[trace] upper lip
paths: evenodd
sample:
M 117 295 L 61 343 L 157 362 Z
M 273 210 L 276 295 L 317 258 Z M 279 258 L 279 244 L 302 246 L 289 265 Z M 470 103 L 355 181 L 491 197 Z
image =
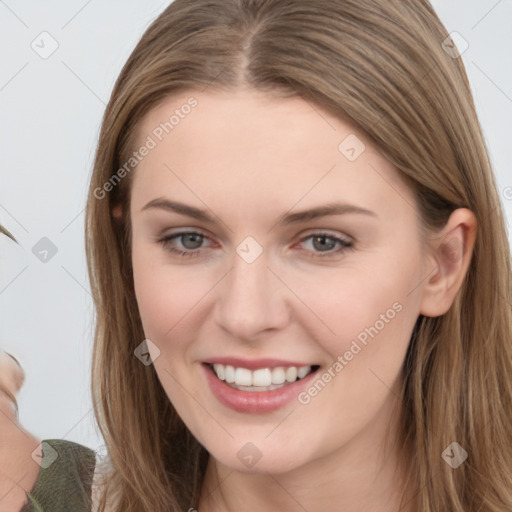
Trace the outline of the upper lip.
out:
M 203 361 L 206 364 L 221 364 L 225 366 L 229 365 L 238 368 L 245 368 L 251 370 L 263 368 L 290 367 L 318 366 L 314 364 L 280 359 L 270 358 L 247 359 L 236 357 L 213 357 Z

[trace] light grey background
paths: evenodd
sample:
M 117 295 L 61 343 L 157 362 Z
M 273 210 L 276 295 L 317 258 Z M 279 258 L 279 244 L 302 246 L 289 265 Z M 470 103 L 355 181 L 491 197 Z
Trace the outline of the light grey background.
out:
M 0 222 L 10 229 L 20 242 L 19 248 L 4 237 L 0 238 L 0 346 L 20 359 L 27 373 L 27 380 L 19 396 L 20 418 L 24 426 L 40 438 L 65 438 L 98 449 L 102 443 L 94 425 L 89 387 L 93 324 L 92 300 L 89 293 L 83 243 L 83 229 L 85 197 L 102 115 L 115 80 L 129 54 L 147 26 L 167 5 L 169 1 L 101 0 L 34 1 L 0 0 L 0 152 L 1 158 L 0 191 Z M 512 156 L 512 0 L 437 0 L 433 3 L 449 32 L 457 31 L 469 45 L 462 55 L 469 75 L 508 219 L 512 219 Z M 46 236 L 58 251 L 52 256 L 51 249 L 44 264 L 31 249 Z M 50 51 L 56 43 L 59 47 L 46 59 L 39 55 Z

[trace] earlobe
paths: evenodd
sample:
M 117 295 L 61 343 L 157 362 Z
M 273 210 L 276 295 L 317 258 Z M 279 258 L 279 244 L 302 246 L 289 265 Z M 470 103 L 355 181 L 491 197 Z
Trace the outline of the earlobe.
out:
M 432 267 L 429 276 L 425 281 L 423 288 L 423 293 L 420 306 L 420 314 L 429 317 L 436 317 L 445 314 L 450 308 L 463 282 L 471 261 L 477 230 L 477 221 L 475 215 L 470 210 L 461 208 L 456 210 L 452 213 L 448 222 L 439 235 L 431 242 L 432 250 L 431 263 Z
M 122 217 L 122 209 L 121 205 L 116 205 L 112 210 L 112 216 L 117 220 L 121 219 Z

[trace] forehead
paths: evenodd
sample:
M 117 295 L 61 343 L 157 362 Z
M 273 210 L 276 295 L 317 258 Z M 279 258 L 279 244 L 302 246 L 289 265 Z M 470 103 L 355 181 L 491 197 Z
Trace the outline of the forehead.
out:
M 261 213 L 262 203 L 289 209 L 300 200 L 302 208 L 322 201 L 349 200 L 367 208 L 401 193 L 408 194 L 404 183 L 397 172 L 362 133 L 349 123 L 298 96 L 281 98 L 254 91 L 241 90 L 234 92 L 184 92 L 168 98 L 146 115 L 139 130 L 136 147 L 151 145 L 150 149 L 136 167 L 131 200 L 142 207 L 142 203 L 163 195 L 178 196 L 200 206 L 199 200 L 214 202 L 218 208 L 231 205 L 239 215 Z
M 354 131 L 354 129 L 297 96 L 282 98 L 244 89 L 230 92 L 190 92 L 170 97 L 146 115 L 138 135 L 138 142 L 142 143 L 145 137 L 151 136 L 159 146 L 165 146 L 177 156 L 177 150 L 191 159 L 201 159 L 206 152 L 212 159 L 221 160 L 228 156 L 234 157 L 246 151 L 259 159 L 286 156 L 286 160 L 297 159 L 303 153 L 312 153 L 313 148 L 325 153 L 327 159 L 338 151 L 336 142 L 339 137 Z M 160 155 L 162 151 L 154 151 L 152 156 Z M 248 161 L 245 168 L 251 165 Z

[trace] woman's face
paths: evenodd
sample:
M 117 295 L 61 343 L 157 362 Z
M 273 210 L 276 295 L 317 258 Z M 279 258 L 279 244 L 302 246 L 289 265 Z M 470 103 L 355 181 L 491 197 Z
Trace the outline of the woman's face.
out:
M 281 473 L 321 461 L 325 463 L 340 454 L 369 458 L 382 443 L 389 420 L 396 417 L 401 369 L 414 324 L 421 311 L 422 283 L 428 274 L 413 193 L 367 138 L 347 123 L 297 97 L 284 99 L 243 90 L 226 93 L 189 92 L 168 99 L 145 117 L 138 139 L 140 162 L 134 172 L 131 204 L 133 269 L 136 295 L 145 333 L 149 340 L 156 372 L 167 395 L 192 433 L 220 463 L 237 470 Z

